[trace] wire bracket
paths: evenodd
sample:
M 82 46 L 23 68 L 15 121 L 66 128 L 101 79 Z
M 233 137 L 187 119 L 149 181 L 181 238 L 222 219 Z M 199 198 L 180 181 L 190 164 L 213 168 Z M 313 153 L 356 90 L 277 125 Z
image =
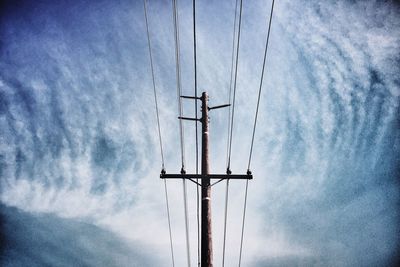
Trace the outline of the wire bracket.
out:
M 182 98 L 190 99 L 197 100 L 201 100 L 201 97 L 191 96 L 179 96 Z
M 199 121 L 201 121 L 201 119 L 191 118 L 187 117 L 183 117 L 179 116 L 178 119 L 183 120 Z
M 217 109 L 231 106 L 231 104 L 223 104 L 225 105 L 220 105 L 212 107 L 208 107 L 208 110 Z

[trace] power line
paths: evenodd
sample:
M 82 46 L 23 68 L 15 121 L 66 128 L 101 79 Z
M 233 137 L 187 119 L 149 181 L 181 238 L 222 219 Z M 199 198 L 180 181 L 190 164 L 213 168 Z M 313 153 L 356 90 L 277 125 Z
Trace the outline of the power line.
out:
M 239 57 L 238 59 L 240 44 L 241 22 L 242 16 L 242 0 L 240 0 L 239 22 L 238 29 L 238 34 L 236 52 L 236 61 L 235 70 L 234 89 L 233 98 L 232 111 L 230 135 L 229 146 L 228 166 L 227 170 L 230 170 L 231 154 L 232 145 L 234 120 L 235 103 L 236 93 L 237 77 L 238 65 Z
M 187 200 L 187 196 L 186 181 L 187 180 L 183 179 L 183 191 L 184 203 L 184 207 L 185 213 L 184 211 L 185 216 L 185 220 L 186 238 L 187 252 L 188 266 L 190 267 L 190 251 L 189 232 L 189 224 L 188 219 Z
M 181 99 L 182 92 L 181 88 L 180 65 L 180 58 L 179 35 L 179 22 L 177 4 L 177 0 L 172 0 L 173 6 L 173 18 L 174 26 L 175 48 L 176 70 L 177 91 L 178 109 L 179 116 L 182 117 L 183 109 Z M 182 172 L 185 168 L 185 163 L 184 134 L 184 130 L 182 120 L 179 120 L 180 136 L 181 156 L 181 158 Z
M 237 5 L 238 0 L 236 0 L 235 11 L 234 29 L 232 51 L 232 60 L 229 93 L 229 102 L 231 102 L 232 90 L 232 80 L 233 82 L 233 91 L 232 114 L 229 110 L 228 130 L 227 159 L 227 174 L 230 174 L 230 168 L 233 134 L 235 105 L 237 82 L 237 78 L 239 59 L 241 26 L 242 18 L 243 1 L 240 0 L 239 18 L 237 38 L 236 57 L 234 57 L 236 31 Z M 180 64 L 179 37 L 179 20 L 177 4 L 177 0 L 173 0 L 173 15 L 175 39 L 176 78 L 177 82 L 178 111 L 181 119 L 183 110 L 181 99 L 182 92 L 181 87 Z M 254 125 L 249 158 L 248 171 L 247 175 L 251 177 L 250 168 L 252 151 L 254 143 L 254 139 L 260 99 L 267 52 L 272 16 L 274 2 L 273 0 L 272 5 L 267 37 L 266 48 L 264 56 L 263 66 L 259 91 Z M 195 5 L 195 0 L 193 0 L 193 38 L 194 60 L 194 81 L 195 97 L 197 100 L 197 62 L 196 39 L 196 28 Z M 187 193 L 185 180 L 183 179 L 184 206 L 185 210 L 186 239 L 188 266 L 190 264 L 189 228 L 187 206 Z M 239 260 L 239 267 L 241 263 L 244 235 L 244 230 L 247 204 L 248 186 L 248 179 L 246 184 L 242 226 Z M 225 253 L 227 221 L 228 200 L 229 192 L 229 176 L 227 182 L 225 201 L 224 235 L 223 250 L 223 266 L 225 263 Z M 180 132 L 181 154 L 182 165 L 181 172 L 182 178 L 185 174 L 185 166 L 184 131 L 182 122 L 180 119 Z M 196 131 L 196 180 L 198 176 L 198 126 L 197 101 L 195 101 Z M 198 247 L 200 243 L 199 238 L 199 190 L 197 186 L 197 213 L 198 235 Z M 235 66 L 234 79 L 233 78 L 233 64 L 236 58 Z M 199 256 L 198 251 L 198 262 L 200 265 Z M 171 237 L 171 248 L 172 246 L 172 235 Z M 154 76 L 153 83 L 154 85 Z
M 195 0 L 193 0 L 193 37 L 194 43 L 193 41 L 194 47 L 194 84 L 195 96 L 197 99 L 197 58 L 196 39 L 196 27 L 195 4 Z M 196 174 L 198 174 L 198 124 L 197 101 L 194 101 L 195 107 L 195 115 L 196 121 L 195 125 L 196 129 Z
M 228 103 L 231 104 L 232 86 L 233 77 L 233 73 L 235 58 L 235 44 L 236 30 L 237 10 L 237 6 L 238 0 L 236 0 L 235 3 L 234 23 L 232 41 L 232 47 L 231 64 L 230 79 L 229 92 L 228 99 Z M 231 120 L 230 121 L 231 115 L 231 106 L 229 106 L 228 121 L 227 141 L 227 148 L 226 152 L 227 152 L 226 158 L 227 170 L 228 168 L 228 163 L 230 138 L 230 134 Z
M 197 1 L 193 0 L 193 33 L 194 67 L 194 86 L 195 96 L 197 99 L 197 60 L 196 37 L 196 2 Z M 200 210 L 199 203 L 199 186 L 196 186 L 196 194 L 197 222 L 197 247 L 198 245 L 197 254 L 198 266 L 200 266 L 200 223 L 199 208 Z M 199 148 L 198 141 L 198 115 L 197 111 L 198 107 L 197 104 L 197 100 L 194 101 L 195 111 L 195 120 L 196 118 L 195 127 L 195 131 L 196 153 L 196 174 L 198 174 L 199 164 L 198 150 L 199 152 L 198 146 Z M 198 183 L 198 179 L 196 179 L 197 184 Z
M 229 179 L 227 179 L 226 187 L 225 204 L 224 224 L 224 228 L 223 245 L 223 249 L 222 266 L 224 267 L 225 265 L 225 254 L 226 240 L 227 222 L 228 205 L 229 187 Z
M 274 5 L 274 0 L 272 0 L 270 16 L 269 19 L 267 36 L 264 55 L 263 62 L 263 64 L 261 76 L 258 97 L 256 111 L 253 130 L 252 136 L 251 147 L 249 156 L 248 169 L 247 174 L 251 173 L 250 170 L 251 158 L 253 149 L 254 139 L 258 114 L 260 100 L 263 80 L 265 67 L 266 59 L 268 48 L 269 39 L 271 26 L 272 22 L 272 18 Z M 244 235 L 245 221 L 247 204 L 248 188 L 248 180 L 246 181 L 245 196 L 244 202 L 243 217 L 242 226 L 241 239 L 240 246 L 239 263 L 239 267 L 240 267 L 241 263 L 242 253 Z
M 183 110 L 181 98 L 182 92 L 181 88 L 180 65 L 179 30 L 179 17 L 178 13 L 177 0 L 172 0 L 173 6 L 173 19 L 174 25 L 175 47 L 176 71 L 177 89 L 177 93 L 178 109 L 179 117 L 182 117 Z M 185 226 L 186 232 L 186 242 L 187 256 L 188 266 L 190 267 L 190 254 L 189 231 L 189 226 L 188 217 L 187 204 L 186 183 L 183 178 L 184 203 Z M 184 134 L 184 130 L 182 120 L 179 120 L 180 132 L 181 158 L 181 174 L 186 174 L 185 167 L 185 151 Z
M 166 180 L 164 180 L 164 185 L 166 200 L 166 205 L 168 221 L 169 233 L 170 241 L 170 245 L 172 261 L 172 265 L 173 267 L 175 266 L 174 261 L 173 244 L 172 234 L 171 227 L 170 215 L 169 208 L 169 203 L 168 198 L 167 187 Z
M 228 102 L 230 105 L 231 101 L 232 89 L 233 74 L 233 70 L 235 59 L 235 44 L 237 17 L 237 12 L 238 0 L 235 1 L 234 23 L 233 27 L 232 46 L 231 65 L 230 78 L 229 93 Z M 227 221 L 228 209 L 229 184 L 229 179 L 227 179 L 226 186 L 225 206 L 224 223 L 223 247 L 222 260 L 222 267 L 226 266 L 225 265 L 226 240 Z M 230 174 L 230 167 L 228 163 L 229 151 L 230 138 L 230 134 L 231 120 L 230 121 L 231 113 L 231 106 L 229 106 L 228 122 L 227 143 L 227 153 L 226 157 L 227 165 L 227 174 Z
M 160 150 L 162 162 L 162 173 L 165 173 L 165 167 L 162 142 L 161 131 L 158 106 L 157 95 L 155 83 L 155 78 L 154 71 L 152 54 L 150 37 L 148 21 L 147 10 L 146 0 L 143 0 L 144 5 L 144 9 L 146 29 L 147 37 L 150 62 L 152 78 L 154 97 L 156 113 L 159 138 Z M 174 260 L 173 243 L 172 233 L 171 228 L 171 224 L 169 206 L 167 186 L 166 180 L 164 180 L 164 186 L 166 201 L 166 207 L 168 222 L 170 245 L 172 264 L 173 267 L 175 266 Z
M 246 180 L 245 197 L 244 201 L 243 218 L 242 222 L 241 237 L 240 245 L 239 262 L 239 267 L 241 266 L 242 251 L 243 245 L 244 234 L 245 222 L 246 213 L 247 203 L 248 185 L 248 180 Z
M 272 4 L 270 14 L 267 36 L 263 61 L 263 65 L 261 75 L 260 84 L 259 88 L 257 104 L 254 122 L 250 151 L 249 155 L 248 168 L 248 172 L 250 169 L 251 160 L 253 149 L 254 139 L 258 115 L 261 93 L 263 82 L 266 59 L 268 48 L 269 39 L 271 26 L 273 13 L 274 4 L 274 0 L 272 2 Z
M 165 169 L 164 158 L 162 142 L 161 131 L 159 116 L 159 112 L 158 105 L 156 88 L 155 83 L 155 79 L 152 54 L 151 48 L 151 44 L 149 30 L 147 14 L 147 11 L 146 0 L 143 0 L 144 4 L 145 19 L 146 25 L 147 38 L 148 42 L 148 46 L 150 61 L 151 70 L 153 87 L 155 105 L 157 120 L 157 121 L 159 140 L 160 149 L 162 162 L 162 169 Z

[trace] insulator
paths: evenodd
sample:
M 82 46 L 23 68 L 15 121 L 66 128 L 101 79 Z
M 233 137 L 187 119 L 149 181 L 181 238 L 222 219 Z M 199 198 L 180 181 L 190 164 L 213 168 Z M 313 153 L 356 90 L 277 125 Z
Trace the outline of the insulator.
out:
M 186 174 L 186 172 L 184 168 L 182 166 L 180 173 L 182 174 Z

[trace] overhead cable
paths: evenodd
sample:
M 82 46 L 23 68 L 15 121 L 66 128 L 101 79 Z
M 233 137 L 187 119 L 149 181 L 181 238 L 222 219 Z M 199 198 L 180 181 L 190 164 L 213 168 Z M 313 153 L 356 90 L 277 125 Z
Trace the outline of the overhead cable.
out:
M 264 55 L 263 62 L 263 64 L 261 76 L 258 97 L 256 111 L 253 130 L 251 145 L 248 166 L 248 171 L 246 172 L 250 173 L 250 169 L 251 159 L 255 133 L 258 114 L 260 100 L 263 80 L 264 73 L 267 53 L 271 26 L 272 22 L 272 18 L 274 5 L 274 0 L 272 0 L 270 15 L 269 19 L 267 36 Z M 242 225 L 241 240 L 240 244 L 239 263 L 239 267 L 240 267 L 241 263 L 242 255 L 243 244 L 244 234 L 245 225 L 246 211 L 247 204 L 248 188 L 248 180 L 246 180 L 245 196 L 244 203 L 243 216 Z
M 170 245 L 172 261 L 172 265 L 173 267 L 175 266 L 174 259 L 173 245 L 173 241 L 171 227 L 170 213 L 169 208 L 168 194 L 167 187 L 166 179 L 164 179 L 164 185 L 166 200 L 166 206 L 168 221 L 169 235 L 170 241 Z
M 226 242 L 227 224 L 228 207 L 229 185 L 229 179 L 227 179 L 226 188 L 225 201 L 225 205 L 224 222 L 224 227 L 223 244 L 223 249 L 222 266 L 224 267 L 225 265 L 225 254 Z
M 252 137 L 248 164 L 248 171 L 250 171 L 250 167 L 252 156 L 254 140 L 258 115 L 260 101 L 262 88 L 264 75 L 265 69 L 266 60 L 268 48 L 270 32 L 272 21 L 274 4 L 274 0 L 272 0 L 272 4 L 270 14 L 268 26 L 268 30 L 267 35 L 265 48 L 263 61 L 263 65 L 261 75 L 259 90 L 258 95 L 256 110 L 254 122 Z
M 232 91 L 232 87 L 233 77 L 234 72 L 233 72 L 235 60 L 235 44 L 236 44 L 235 40 L 236 34 L 237 14 L 237 10 L 238 0 L 236 0 L 235 3 L 234 23 L 233 27 L 232 46 L 231 62 L 230 79 L 228 98 L 228 103 L 231 104 Z M 226 160 L 227 169 L 228 167 L 228 163 L 230 138 L 231 118 L 231 107 L 232 105 L 229 106 L 228 121 L 227 142 L 227 148 L 226 153 L 227 151 Z
M 173 6 L 173 18 L 174 28 L 175 46 L 175 50 L 176 72 L 177 93 L 178 109 L 178 113 L 180 117 L 182 117 L 183 109 L 181 98 L 182 93 L 181 84 L 180 61 L 179 28 L 179 21 L 177 4 L 177 0 L 172 0 Z M 181 160 L 182 170 L 186 169 L 185 168 L 185 156 L 184 133 L 184 129 L 182 120 L 179 120 L 180 136 L 181 156 Z
M 174 38 L 175 36 L 175 48 L 176 70 L 177 93 L 178 109 L 179 117 L 182 117 L 183 109 L 181 97 L 182 95 L 181 85 L 180 68 L 180 53 L 179 42 L 180 44 L 179 37 L 179 21 L 178 6 L 177 0 L 172 0 L 173 8 Z M 187 263 L 189 267 L 190 267 L 190 254 L 189 231 L 189 227 L 187 206 L 186 185 L 185 179 L 183 179 L 184 203 L 185 224 L 186 234 Z M 183 123 L 181 119 L 179 120 L 180 134 L 181 156 L 181 174 L 185 174 L 185 153 L 184 132 Z
M 241 234 L 240 249 L 239 258 L 239 262 L 238 266 L 240 267 L 241 265 L 242 254 L 243 244 L 244 237 L 245 221 L 246 215 L 247 203 L 248 185 L 248 180 L 246 180 L 245 194 L 244 205 L 243 212 L 242 223 Z
M 165 172 L 165 166 L 164 161 L 162 141 L 161 132 L 160 122 L 159 118 L 159 114 L 156 88 L 155 83 L 155 79 L 153 63 L 150 38 L 148 22 L 146 0 L 143 0 L 144 6 L 145 21 L 146 27 L 148 46 L 150 61 L 151 70 L 153 86 L 154 97 L 157 120 L 159 138 L 160 150 L 162 162 L 162 172 Z M 169 206 L 167 186 L 166 180 L 164 180 L 164 186 L 166 201 L 166 207 L 168 222 L 170 245 L 172 265 L 174 267 L 175 265 L 173 247 L 173 241 L 171 228 L 171 224 Z
M 239 18 L 238 33 L 237 39 L 236 56 L 235 72 L 234 85 L 233 97 L 232 112 L 230 134 L 229 146 L 228 167 L 228 171 L 230 171 L 231 153 L 232 147 L 233 131 L 234 121 L 235 101 L 236 96 L 237 80 L 238 64 L 239 60 L 238 55 L 239 55 L 240 41 L 241 26 L 242 14 L 242 0 L 240 0 Z
M 194 85 L 195 97 L 197 98 L 197 64 L 196 31 L 196 2 L 197 1 L 193 0 L 193 44 L 194 66 Z M 199 212 L 200 214 L 199 195 L 199 186 L 196 186 L 196 204 L 197 218 L 196 216 L 197 222 L 197 258 L 198 266 L 200 266 L 200 217 Z M 195 117 L 196 121 L 195 122 L 195 132 L 196 154 L 196 176 L 199 171 L 199 159 L 198 152 L 199 154 L 198 133 L 198 110 L 197 99 L 194 101 Z M 196 179 L 197 184 L 199 179 Z
M 233 26 L 232 45 L 231 66 L 230 75 L 229 94 L 228 99 L 228 103 L 231 104 L 232 89 L 233 75 L 233 71 L 235 59 L 235 47 L 237 16 L 237 12 L 238 0 L 236 0 L 235 3 L 234 22 Z M 225 208 L 224 219 L 224 229 L 222 255 L 222 267 L 226 266 L 225 265 L 226 240 L 227 225 L 228 207 L 229 185 L 229 179 L 227 179 L 226 184 Z M 231 105 L 229 106 L 228 121 L 227 144 L 227 156 L 226 154 L 227 174 L 231 172 L 228 164 L 229 150 L 230 139 L 231 115 Z
M 190 261 L 190 251 L 189 232 L 189 224 L 188 217 L 187 198 L 187 192 L 186 181 L 187 180 L 183 179 L 183 191 L 184 205 L 185 223 L 186 236 L 187 254 L 188 265 L 189 267 L 191 266 Z
M 161 131 L 158 106 L 157 95 L 155 83 L 155 79 L 152 54 L 151 48 L 151 44 L 149 30 L 147 14 L 147 11 L 146 0 L 143 0 L 144 4 L 145 19 L 146 25 L 147 38 L 148 42 L 148 46 L 150 61 L 153 88 L 154 96 L 155 106 L 157 121 L 159 140 L 160 150 L 161 154 L 162 164 L 162 169 L 165 170 L 165 167 L 163 149 L 162 142 Z

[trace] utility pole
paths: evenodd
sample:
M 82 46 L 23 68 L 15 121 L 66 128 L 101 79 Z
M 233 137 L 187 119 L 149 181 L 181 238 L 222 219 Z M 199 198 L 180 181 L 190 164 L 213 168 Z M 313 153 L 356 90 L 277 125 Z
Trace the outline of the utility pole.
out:
M 196 101 L 201 99 L 202 118 L 196 119 L 202 123 L 202 149 L 201 174 L 188 174 L 184 173 L 178 174 L 168 174 L 163 170 L 160 175 L 160 179 L 187 179 L 201 187 L 201 267 L 213 267 L 213 259 L 211 222 L 211 187 L 215 184 L 223 180 L 230 179 L 252 179 L 253 177 L 250 171 L 243 175 L 239 175 L 231 174 L 230 170 L 227 170 L 227 174 L 210 174 L 209 155 L 209 111 L 215 109 L 226 107 L 231 104 L 228 104 L 211 107 L 208 106 L 208 96 L 206 92 L 203 92 L 201 97 L 185 96 L 181 96 L 181 98 L 193 99 Z M 195 118 L 181 117 L 177 118 L 184 120 L 196 121 Z M 217 179 L 218 181 L 211 184 L 211 179 Z M 195 181 L 197 179 L 201 179 L 201 184 Z
M 209 161 L 209 133 L 208 100 L 208 96 L 206 92 L 203 92 L 201 97 L 202 105 L 202 116 L 201 120 L 202 124 L 202 152 L 201 173 L 203 177 L 201 181 L 201 224 L 202 228 L 201 235 L 201 266 L 212 266 L 213 259 L 212 250 L 212 241 L 211 218 L 211 193 L 210 178 L 206 175 L 209 175 L 210 170 Z

